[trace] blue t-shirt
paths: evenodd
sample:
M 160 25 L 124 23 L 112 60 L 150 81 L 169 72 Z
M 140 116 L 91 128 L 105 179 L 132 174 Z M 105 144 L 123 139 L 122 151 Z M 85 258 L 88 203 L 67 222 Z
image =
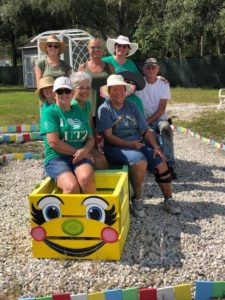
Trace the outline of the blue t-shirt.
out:
M 103 132 L 107 129 L 111 128 L 114 135 L 120 138 L 125 140 L 130 141 L 140 140 L 142 137 L 142 133 L 148 129 L 148 125 L 146 121 L 135 104 L 125 100 L 123 107 L 118 110 L 114 108 L 110 100 L 108 98 L 100 107 L 98 111 L 97 126 L 97 132 Z

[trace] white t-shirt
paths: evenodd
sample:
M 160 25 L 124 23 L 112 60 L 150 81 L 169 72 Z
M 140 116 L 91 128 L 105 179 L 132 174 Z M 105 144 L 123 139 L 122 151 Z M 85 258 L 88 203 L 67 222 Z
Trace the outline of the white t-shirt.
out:
M 140 91 L 136 91 L 135 93 L 142 101 L 144 109 L 145 118 L 147 119 L 154 114 L 157 110 L 161 99 L 167 100 L 171 100 L 171 95 L 170 88 L 169 84 L 160 79 L 157 79 L 155 83 L 151 84 L 147 83 L 146 79 L 145 78 L 146 84 L 146 85 L 144 89 Z M 165 114 L 159 118 L 162 119 L 164 118 L 167 119 L 167 117 Z

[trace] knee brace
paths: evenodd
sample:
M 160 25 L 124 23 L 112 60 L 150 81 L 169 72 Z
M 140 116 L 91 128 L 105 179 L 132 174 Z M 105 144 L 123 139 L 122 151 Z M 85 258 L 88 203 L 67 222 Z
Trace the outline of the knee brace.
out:
M 155 180 L 158 184 L 163 183 L 170 183 L 172 181 L 171 177 L 170 170 L 168 169 L 164 172 L 160 174 L 159 173 L 158 169 L 154 169 Z M 166 178 L 161 178 L 164 177 L 167 176 Z

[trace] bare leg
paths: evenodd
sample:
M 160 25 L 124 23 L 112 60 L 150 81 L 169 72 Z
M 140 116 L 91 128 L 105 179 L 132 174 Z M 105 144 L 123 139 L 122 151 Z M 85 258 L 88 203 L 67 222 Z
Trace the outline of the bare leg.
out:
M 79 184 L 76 177 L 75 176 L 72 172 L 65 172 L 57 178 L 57 185 L 61 190 L 62 188 L 63 193 L 66 194 L 76 193 L 80 193 L 80 189 Z
M 96 189 L 95 180 L 94 171 L 93 167 L 89 164 L 86 163 L 81 165 L 75 169 L 75 174 L 79 183 L 80 189 L 81 189 L 81 193 L 85 193 L 89 194 L 96 193 Z
M 140 199 L 142 195 L 142 183 L 143 183 L 146 172 L 147 166 L 147 161 L 143 160 L 141 160 L 134 165 L 130 167 L 129 168 L 129 176 L 132 187 L 134 192 L 134 196 L 136 199 Z

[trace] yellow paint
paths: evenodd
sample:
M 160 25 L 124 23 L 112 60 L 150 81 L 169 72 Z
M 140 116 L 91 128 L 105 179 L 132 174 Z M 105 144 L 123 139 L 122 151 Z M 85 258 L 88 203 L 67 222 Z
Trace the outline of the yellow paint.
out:
M 192 300 L 191 290 L 192 286 L 189 284 L 182 284 L 184 285 L 180 285 L 174 286 L 174 291 L 175 299 L 178 300 Z
M 104 293 L 105 292 L 98 292 L 96 293 L 92 293 L 88 294 L 88 298 L 86 299 L 91 300 L 105 300 Z
M 95 171 L 97 192 L 96 195 L 88 194 L 62 194 L 55 184 L 50 178 L 46 178 L 39 186 L 35 187 L 29 196 L 31 219 L 33 256 L 39 258 L 57 258 L 82 259 L 120 260 L 130 226 L 129 205 L 128 175 L 126 167 L 120 170 Z M 119 236 L 112 241 L 109 239 Z M 109 213 L 115 207 L 114 212 Z M 41 234 L 41 241 L 38 239 Z M 96 219 L 96 214 L 100 218 Z M 116 214 L 115 219 L 112 214 Z

